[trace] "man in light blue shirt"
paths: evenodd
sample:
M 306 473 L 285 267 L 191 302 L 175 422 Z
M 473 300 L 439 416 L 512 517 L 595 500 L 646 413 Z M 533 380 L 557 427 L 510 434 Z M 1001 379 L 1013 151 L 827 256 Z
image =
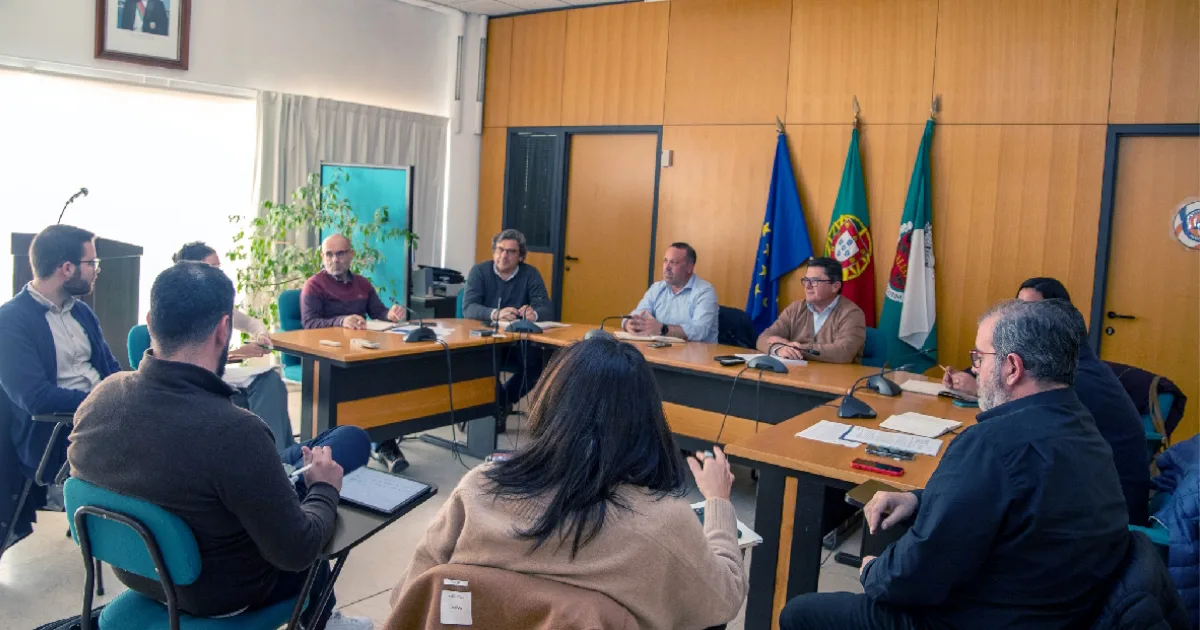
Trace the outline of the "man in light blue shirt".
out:
M 664 335 L 697 342 L 716 343 L 718 336 L 718 303 L 714 286 L 694 275 L 694 269 L 697 258 L 695 250 L 687 243 L 680 242 L 671 244 L 664 257 L 663 268 L 663 280 L 653 283 L 623 326 L 626 331 L 641 335 Z

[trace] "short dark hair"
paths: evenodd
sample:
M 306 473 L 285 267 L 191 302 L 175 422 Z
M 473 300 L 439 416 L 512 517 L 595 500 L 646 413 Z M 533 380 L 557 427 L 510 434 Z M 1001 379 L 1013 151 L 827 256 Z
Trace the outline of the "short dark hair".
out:
M 1027 280 L 1021 284 L 1018 292 L 1023 289 L 1032 289 L 1038 291 L 1046 300 L 1057 299 L 1071 301 L 1070 295 L 1064 285 L 1058 280 L 1054 278 L 1044 277 L 1035 277 Z
M 183 261 L 194 261 L 201 262 L 206 258 L 217 253 L 215 249 L 200 241 L 195 241 L 184 244 L 179 251 L 172 255 L 172 262 L 177 263 Z
M 526 238 L 523 233 L 515 229 L 509 228 L 501 231 L 494 236 L 492 242 L 493 252 L 500 242 L 506 240 L 514 240 L 518 243 L 519 257 L 521 261 L 525 260 L 527 253 L 527 243 Z
M 840 283 L 844 282 L 843 271 L 842 264 L 832 257 L 814 257 L 809 262 L 807 266 L 822 269 L 829 279 Z M 838 288 L 839 294 L 841 289 Z
M 202 341 L 212 333 L 223 317 L 232 315 L 235 293 L 233 284 L 221 270 L 201 262 L 182 261 L 159 273 L 152 286 L 148 321 L 152 340 L 160 352 L 170 354 Z
M 689 244 L 685 242 L 677 242 L 670 244 L 669 248 L 682 249 L 686 251 L 686 257 L 689 262 L 694 265 L 697 261 L 697 254 L 695 249 Z
M 83 256 L 84 244 L 92 241 L 95 237 L 94 233 L 74 226 L 58 224 L 47 227 L 35 236 L 29 248 L 30 263 L 35 275 L 38 279 L 49 277 L 64 263 L 69 262 L 78 266 Z
M 535 389 L 529 416 L 532 440 L 507 460 L 498 463 L 484 473 L 490 481 L 490 489 L 496 496 L 519 500 L 545 497 L 545 508 L 527 528 L 515 531 L 518 537 L 535 541 L 536 549 L 553 537 L 569 547 L 572 560 L 581 546 L 588 544 L 605 525 L 609 508 L 630 509 L 617 490 L 625 485 L 640 487 L 660 497 L 685 495 L 686 470 L 679 448 L 667 424 L 657 383 L 645 357 L 633 346 L 608 338 L 595 338 L 574 344 L 556 354 Z
M 1000 361 L 1012 353 L 1021 357 L 1026 371 L 1036 381 L 1071 386 L 1074 382 L 1082 336 L 1080 331 L 1083 326 L 1082 316 L 1072 307 L 1069 311 L 1063 307 L 1070 303 L 1055 299 L 1035 302 L 1025 302 L 1018 300 L 1006 300 L 989 309 L 979 320 L 997 317 L 993 332 L 993 343 L 996 361 Z

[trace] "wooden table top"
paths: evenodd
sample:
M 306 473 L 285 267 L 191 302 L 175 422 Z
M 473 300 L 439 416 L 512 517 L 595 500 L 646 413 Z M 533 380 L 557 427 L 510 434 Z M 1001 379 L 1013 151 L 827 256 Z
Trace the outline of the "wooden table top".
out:
M 910 411 L 958 421 L 964 424 L 960 431 L 974 425 L 978 409 L 957 407 L 947 398 L 904 392 L 898 397 L 862 396 L 879 414 L 875 419 L 844 420 L 837 417 L 835 408 L 820 407 L 773 426 L 766 426 L 755 435 L 727 446 L 726 451 L 730 455 L 857 484 L 876 479 L 903 490 L 921 489 L 925 486 L 949 444 L 957 436 L 948 434 L 941 437 L 944 443 L 936 458 L 918 454 L 914 460 L 902 462 L 866 455 L 864 446 L 852 448 L 796 437 L 798 433 L 822 420 L 879 429 L 882 422 L 892 415 Z M 865 458 L 904 468 L 904 474 L 898 478 L 850 468 L 855 458 Z
M 300 330 L 272 333 L 270 338 L 277 349 L 315 356 L 327 360 L 344 363 L 353 363 L 418 354 L 434 351 L 442 351 L 441 345 L 436 342 L 405 342 L 404 334 L 363 330 L 353 330 L 338 327 L 331 328 Z M 432 320 L 426 319 L 426 323 L 438 322 L 444 327 L 453 329 L 452 333 L 444 339 L 451 349 L 486 345 L 492 343 L 506 343 L 508 339 L 496 339 L 470 336 L 470 330 L 486 327 L 480 321 L 464 319 L 446 319 Z M 351 346 L 350 341 L 356 337 L 380 343 L 380 348 L 373 349 Z M 332 347 L 319 344 L 322 339 L 340 342 L 342 347 Z

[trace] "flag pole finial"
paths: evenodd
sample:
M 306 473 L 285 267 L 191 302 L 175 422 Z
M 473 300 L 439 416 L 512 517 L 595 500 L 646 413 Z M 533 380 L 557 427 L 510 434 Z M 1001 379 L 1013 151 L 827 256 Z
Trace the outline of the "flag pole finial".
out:
M 785 129 L 784 124 L 780 118 L 776 115 L 776 129 L 778 134 L 785 134 Z
M 856 94 L 852 99 L 853 122 L 854 128 L 857 128 L 858 120 L 861 110 Z
M 939 97 L 935 94 L 933 97 L 931 105 L 931 118 L 935 119 L 938 112 L 939 106 Z

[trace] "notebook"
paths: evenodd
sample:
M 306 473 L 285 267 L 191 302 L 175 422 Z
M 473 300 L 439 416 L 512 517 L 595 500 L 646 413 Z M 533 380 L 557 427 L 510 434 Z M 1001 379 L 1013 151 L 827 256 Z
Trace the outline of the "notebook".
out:
M 908 392 L 934 396 L 941 396 L 961 400 L 968 402 L 977 402 L 977 397 L 972 395 L 947 388 L 943 386 L 938 382 L 909 379 L 900 384 L 901 389 Z
M 655 341 L 667 343 L 687 343 L 684 339 L 667 336 L 655 335 L 637 335 L 623 331 L 617 331 L 613 333 L 617 339 L 625 341 Z
M 750 547 L 755 546 L 763 542 L 763 538 L 748 527 L 742 521 L 738 520 L 737 523 L 738 547 L 743 550 Z M 704 521 L 705 500 L 691 504 L 691 506 L 702 524 Z
M 403 477 L 363 466 L 348 474 L 342 480 L 341 499 L 345 502 L 377 512 L 387 514 L 393 513 L 431 491 L 431 486 Z
M 367 320 L 366 325 L 367 330 L 376 331 L 388 331 L 399 325 L 387 320 L 373 320 Z
M 962 426 L 961 422 L 944 419 L 913 412 L 905 412 L 888 418 L 881 423 L 881 427 L 892 430 L 929 438 L 936 438 L 948 432 L 953 431 Z

